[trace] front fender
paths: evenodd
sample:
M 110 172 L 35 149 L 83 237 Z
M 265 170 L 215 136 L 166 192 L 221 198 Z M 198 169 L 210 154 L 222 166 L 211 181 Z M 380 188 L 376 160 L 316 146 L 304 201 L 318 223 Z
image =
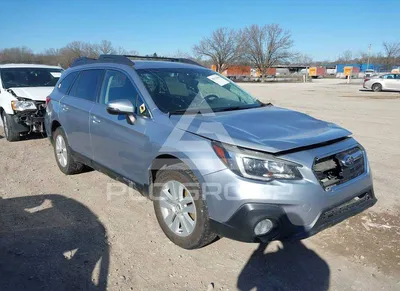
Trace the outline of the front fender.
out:
M 154 161 L 163 156 L 171 156 L 180 160 L 187 165 L 189 169 L 191 169 L 200 183 L 204 183 L 204 176 L 226 169 L 226 167 L 217 156 L 212 148 L 210 140 L 198 136 L 189 132 L 181 131 L 182 136 L 178 139 L 167 139 L 163 144 L 158 146 L 158 150 L 153 153 L 155 153 L 148 169 L 147 173 L 151 176 L 151 171 L 154 164 Z M 150 177 L 148 175 L 147 180 L 149 181 Z
M 0 99 L 0 108 L 2 108 L 6 114 L 13 115 L 14 113 L 14 112 L 11 106 L 11 101 L 16 100 L 17 100 L 14 96 L 5 90 L 1 92 Z

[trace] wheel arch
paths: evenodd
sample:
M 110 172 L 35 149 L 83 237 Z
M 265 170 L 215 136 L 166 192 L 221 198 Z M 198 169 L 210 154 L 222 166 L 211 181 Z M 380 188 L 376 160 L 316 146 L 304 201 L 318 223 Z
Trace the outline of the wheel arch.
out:
M 166 153 L 164 154 L 160 154 L 154 158 L 150 167 L 148 170 L 148 176 L 149 182 L 148 180 L 149 185 L 148 190 L 149 197 L 152 197 L 153 193 L 153 185 L 155 181 L 156 177 L 158 171 L 164 168 L 175 164 L 182 163 L 188 167 L 191 170 L 200 183 L 202 179 L 194 165 L 190 161 L 188 158 L 180 157 L 177 155 Z
M 51 123 L 50 131 L 50 135 L 49 137 L 52 142 L 53 140 L 53 135 L 57 128 L 61 127 L 61 124 L 57 121 L 59 120 L 53 120 Z
M 378 81 L 374 82 L 371 86 L 371 88 L 372 90 L 375 85 L 380 85 L 382 90 L 384 89 L 384 87 L 382 83 Z

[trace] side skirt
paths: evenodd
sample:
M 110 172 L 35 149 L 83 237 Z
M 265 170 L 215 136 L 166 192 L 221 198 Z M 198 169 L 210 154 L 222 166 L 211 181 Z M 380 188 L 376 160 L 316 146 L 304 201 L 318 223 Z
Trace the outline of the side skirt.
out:
M 92 168 L 95 170 L 100 172 L 119 182 L 123 183 L 137 191 L 142 195 L 148 197 L 149 195 L 149 186 L 150 185 L 137 183 L 131 180 L 124 176 L 119 174 L 112 170 L 107 167 L 104 166 L 76 152 L 71 150 L 73 158 L 78 162 L 79 162 Z

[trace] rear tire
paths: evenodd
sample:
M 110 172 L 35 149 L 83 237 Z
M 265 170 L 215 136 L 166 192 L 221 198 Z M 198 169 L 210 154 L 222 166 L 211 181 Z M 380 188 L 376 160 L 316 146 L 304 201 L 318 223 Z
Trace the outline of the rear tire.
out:
M 185 249 L 195 249 L 200 248 L 210 243 L 216 238 L 216 234 L 212 233 L 206 202 L 203 198 L 200 185 L 197 179 L 191 170 L 183 163 L 173 165 L 169 166 L 157 172 L 154 188 L 154 208 L 157 219 L 161 228 L 167 237 L 175 244 Z M 167 185 L 179 185 L 183 189 L 178 191 L 181 195 L 182 199 L 170 200 L 165 196 L 174 196 Z
M 378 83 L 372 85 L 372 90 L 375 92 L 381 92 L 382 90 L 382 85 Z
M 65 175 L 69 175 L 81 173 L 84 168 L 83 164 L 76 161 L 71 154 L 71 150 L 68 143 L 65 133 L 62 127 L 58 127 L 53 133 L 54 149 L 55 156 L 57 164 L 59 168 Z
M 12 117 L 4 112 L 3 111 L 1 118 L 2 116 L 3 127 L 5 138 L 10 142 L 12 142 L 20 140 L 20 136 L 19 132 L 15 132 L 12 127 L 12 123 L 11 119 Z

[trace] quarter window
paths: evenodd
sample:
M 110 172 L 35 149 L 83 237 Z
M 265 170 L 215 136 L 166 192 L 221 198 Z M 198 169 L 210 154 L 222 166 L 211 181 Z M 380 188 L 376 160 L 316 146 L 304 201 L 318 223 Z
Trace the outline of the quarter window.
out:
M 74 84 L 70 92 L 70 95 L 76 97 L 90 101 L 95 101 L 96 99 L 98 89 L 101 83 L 104 70 L 100 70 L 86 70 L 81 72 L 77 80 Z
M 66 94 L 68 90 L 71 86 L 73 82 L 78 74 L 78 72 L 73 72 L 69 74 L 64 78 L 62 80 L 59 84 L 58 87 L 59 92 Z

